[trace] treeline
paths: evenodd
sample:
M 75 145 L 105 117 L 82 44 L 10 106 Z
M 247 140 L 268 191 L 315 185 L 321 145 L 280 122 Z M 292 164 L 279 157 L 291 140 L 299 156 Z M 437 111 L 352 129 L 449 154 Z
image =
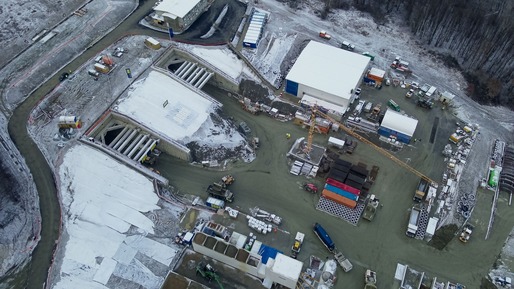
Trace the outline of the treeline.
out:
M 351 6 L 363 11 L 370 13 L 378 24 L 384 23 L 388 16 L 402 17 L 411 29 L 412 33 L 450 65 L 458 65 L 465 75 L 469 83 L 468 94 L 475 99 L 483 103 L 504 105 L 514 109 L 514 1 L 496 0 L 432 0 L 428 1 L 424 0 L 320 0 L 323 4 L 322 9 L 318 12 L 321 18 L 326 18 L 332 9 L 347 9 Z M 279 0 L 288 3 L 292 7 L 301 5 L 302 0 Z

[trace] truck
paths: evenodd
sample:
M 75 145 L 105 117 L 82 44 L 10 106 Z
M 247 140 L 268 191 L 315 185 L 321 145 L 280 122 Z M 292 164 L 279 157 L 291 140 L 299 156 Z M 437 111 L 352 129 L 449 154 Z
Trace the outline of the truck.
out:
M 297 256 L 299 253 L 305 237 L 305 234 L 299 232 L 298 231 L 295 237 L 294 243 L 291 249 L 291 257 L 295 259 L 297 258 Z
M 208 197 L 206 201 L 206 206 L 214 210 L 223 209 L 225 206 L 225 202 L 222 200 L 212 197 Z
M 376 282 L 377 284 L 377 279 L 376 272 L 369 269 L 367 269 L 365 273 L 365 285 L 364 289 L 377 289 Z
M 325 31 L 320 31 L 319 33 L 319 37 L 329 40 L 331 39 L 331 35 L 330 35 Z
M 334 257 L 337 262 L 345 272 L 349 272 L 353 267 L 352 263 L 344 256 L 342 252 L 336 252 L 334 255 Z
M 421 210 L 417 207 L 415 205 L 412 209 L 410 214 L 408 228 L 406 232 L 406 235 L 412 238 L 414 238 L 418 229 L 418 222 Z
M 369 199 L 367 203 L 363 213 L 363 217 L 365 220 L 372 221 L 376 213 L 377 209 L 379 205 L 379 201 L 374 194 L 372 194 Z
M 398 112 L 402 111 L 401 110 L 400 107 L 394 100 L 390 99 L 387 104 L 388 104 L 388 106 L 392 108 L 394 110 Z
M 333 252 L 335 249 L 335 245 L 334 243 L 328 234 L 325 230 L 319 223 L 315 223 L 313 227 L 313 230 L 314 232 L 326 248 L 331 252 Z
M 424 199 L 429 186 L 429 182 L 422 178 L 421 178 L 415 191 L 415 196 L 414 194 L 413 200 L 416 202 L 420 202 Z
M 228 202 L 233 202 L 234 198 L 234 194 L 229 190 L 226 187 L 225 183 L 218 183 L 216 182 L 211 185 L 209 185 L 207 189 L 207 193 L 212 197 Z

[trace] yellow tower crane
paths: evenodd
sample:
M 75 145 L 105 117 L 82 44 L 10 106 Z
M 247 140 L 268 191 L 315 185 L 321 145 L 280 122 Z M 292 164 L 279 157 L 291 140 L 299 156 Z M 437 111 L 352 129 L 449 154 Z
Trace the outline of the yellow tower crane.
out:
M 348 134 L 362 142 L 370 146 L 374 149 L 394 162 L 419 177 L 434 185 L 438 184 L 427 176 L 415 169 L 406 163 L 402 161 L 386 150 L 360 135 L 353 130 L 347 127 L 319 110 L 315 109 L 315 113 L 329 120 L 333 123 L 338 124 L 340 128 Z M 309 138 L 311 138 L 311 131 L 313 126 L 311 126 L 311 130 L 309 132 Z
M 307 155 L 311 153 L 312 147 L 313 137 L 316 124 L 316 120 L 317 106 L 315 103 L 314 106 L 313 105 L 312 110 L 310 118 L 310 124 L 308 136 L 307 140 L 307 144 L 304 151 Z

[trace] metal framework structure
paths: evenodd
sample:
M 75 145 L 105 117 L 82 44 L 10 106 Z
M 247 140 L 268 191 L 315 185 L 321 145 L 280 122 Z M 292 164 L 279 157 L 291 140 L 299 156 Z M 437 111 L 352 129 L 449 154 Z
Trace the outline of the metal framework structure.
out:
M 315 104 L 312 109 L 312 112 L 310 118 L 310 124 L 307 142 L 307 144 L 305 148 L 305 153 L 308 154 L 311 152 L 312 148 L 313 136 L 316 124 L 316 117 L 317 109 L 317 105 Z

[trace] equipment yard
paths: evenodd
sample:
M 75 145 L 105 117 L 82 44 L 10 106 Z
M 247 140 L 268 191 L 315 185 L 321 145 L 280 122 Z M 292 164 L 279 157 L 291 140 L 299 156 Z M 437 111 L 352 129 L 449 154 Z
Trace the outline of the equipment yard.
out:
M 502 166 L 510 173 L 514 120 L 510 111 L 479 106 L 463 97 L 460 73 L 447 68 L 435 69 L 431 57 L 404 49 L 402 53 L 411 63 L 395 55 L 401 46 L 395 37 L 403 32 L 396 25 L 378 33 L 386 38 L 374 43 L 355 27 L 374 26 L 373 22 L 356 11 L 337 12 L 349 19 L 359 19 L 348 39 L 341 41 L 344 31 L 322 30 L 332 26 L 329 21 L 308 29 L 300 20 L 321 21 L 301 8 L 301 17 L 291 18 L 292 9 L 272 0 L 250 2 L 217 1 L 187 33 L 177 35 L 175 39 L 154 31 L 145 35 L 126 35 L 94 49 L 71 63 L 76 69 L 54 75 L 62 82 L 46 84 L 28 99 L 33 107 L 22 106 L 29 118 L 10 128 L 9 134 L 26 129 L 50 166 L 34 171 L 42 160 L 26 160 L 33 173 L 47 175 L 46 182 L 57 186 L 55 209 L 58 239 L 45 249 L 52 260 L 32 260 L 31 266 L 46 276 L 46 288 L 204 288 L 270 288 L 274 282 L 288 288 L 313 288 L 316 283 L 331 288 L 424 288 L 466 285 L 446 288 L 495 288 L 493 284 L 505 286 L 514 276 L 511 231 L 514 224 L 514 212 L 509 195 L 499 189 L 512 181 L 501 177 Z M 320 90 L 298 73 L 292 81 L 288 74 L 305 48 L 319 49 L 355 60 L 365 70 L 345 71 L 343 82 L 352 91 Z M 13 90 L 27 92 L 36 88 L 26 78 L 16 77 L 0 103 L 4 112 L 22 100 Z M 24 288 L 19 277 L 6 277 L 6 286 Z M 25 67 L 34 47 L 18 57 Z M 39 75 L 43 68 L 28 67 L 24 75 Z M 404 44 L 410 49 L 420 48 L 407 39 Z M 94 17 L 78 9 L 76 17 Z M 9 60 L 7 68 L 13 70 L 18 62 Z M 213 22 L 208 34 L 203 33 L 218 16 L 219 26 Z M 66 55 L 58 66 L 73 60 Z M 150 28 L 150 16 L 141 21 Z M 233 22 L 243 19 L 237 31 Z M 253 16 L 252 27 L 243 25 Z M 229 19 L 222 21 L 229 5 Z M 58 33 L 54 40 L 70 36 Z M 10 71 L 2 69 L 0 75 L 10 75 Z M 333 83 L 323 83 L 328 87 L 339 87 Z M 89 7 L 98 9 L 96 0 Z

